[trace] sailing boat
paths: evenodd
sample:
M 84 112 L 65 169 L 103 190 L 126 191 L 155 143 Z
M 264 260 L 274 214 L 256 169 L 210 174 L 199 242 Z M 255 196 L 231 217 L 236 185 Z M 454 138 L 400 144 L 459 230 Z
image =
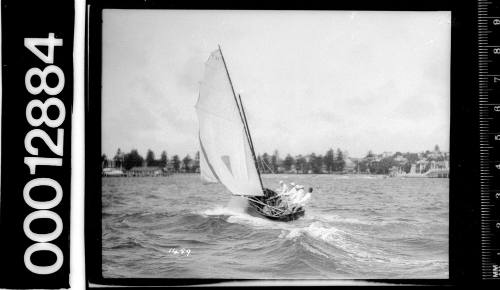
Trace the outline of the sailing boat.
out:
M 249 209 L 253 209 L 259 214 L 270 219 L 284 221 L 294 220 L 304 215 L 305 211 L 302 207 L 293 210 L 275 207 L 276 193 L 270 189 L 264 188 L 258 167 L 255 152 L 242 101 L 240 96 L 236 96 L 233 85 L 220 47 L 212 53 L 205 64 L 204 78 L 200 85 L 199 97 L 195 106 L 199 122 L 200 168 L 200 173 L 203 180 L 210 182 L 220 182 L 234 195 L 246 198 L 249 203 Z

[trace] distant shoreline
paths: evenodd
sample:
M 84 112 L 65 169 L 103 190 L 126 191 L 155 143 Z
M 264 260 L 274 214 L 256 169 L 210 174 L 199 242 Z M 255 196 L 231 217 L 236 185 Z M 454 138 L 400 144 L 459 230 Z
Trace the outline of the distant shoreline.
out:
M 335 175 L 344 176 L 348 175 L 353 176 L 387 176 L 387 174 L 379 173 L 348 173 L 334 172 L 332 173 L 262 173 L 259 175 L 264 176 L 285 175 Z M 182 172 L 174 173 L 171 172 L 166 174 L 155 176 L 150 176 L 153 177 L 162 177 L 160 176 L 168 177 L 174 175 L 200 175 L 200 173 L 184 172 Z M 122 176 L 101 176 L 104 177 L 148 177 L 146 176 L 139 176 L 127 175 L 125 171 L 125 174 Z

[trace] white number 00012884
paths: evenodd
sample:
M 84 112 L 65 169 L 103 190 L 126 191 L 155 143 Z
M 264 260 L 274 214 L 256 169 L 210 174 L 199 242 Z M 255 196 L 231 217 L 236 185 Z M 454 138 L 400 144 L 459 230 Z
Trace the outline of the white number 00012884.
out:
M 23 196 L 26 204 L 35 210 L 26 216 L 23 225 L 23 229 L 26 236 L 35 243 L 26 249 L 24 256 L 24 263 L 27 269 L 33 273 L 43 275 L 55 273 L 61 268 L 64 258 L 61 249 L 51 242 L 59 237 L 63 229 L 63 223 L 59 215 L 51 210 L 61 202 L 63 195 L 62 187 L 57 181 L 51 178 L 35 178 L 26 183 L 23 190 Z M 64 150 L 64 129 L 58 127 L 63 124 L 66 114 L 64 104 L 58 97 L 50 97 L 45 100 L 33 99 L 26 106 L 26 120 L 32 127 L 38 127 L 43 124 L 48 125 L 48 129 L 57 128 L 57 136 L 55 141 L 51 139 L 47 132 L 38 128 L 34 128 L 27 133 L 24 141 L 26 152 L 34 156 L 25 157 L 24 162 L 28 167 L 31 175 L 36 174 L 37 166 L 62 166 L 62 158 Z M 35 67 L 29 69 L 25 76 L 25 86 L 27 91 L 34 96 L 44 93 L 51 96 L 56 96 L 63 90 L 65 83 L 64 73 L 58 66 L 54 65 L 54 47 L 63 45 L 63 41 L 54 37 L 54 33 L 49 33 L 47 38 L 24 38 L 24 46 L 48 66 L 42 69 Z M 31 259 L 32 254 L 39 251 L 50 251 L 56 256 L 56 260 L 52 265 L 44 266 L 35 265 Z M 49 233 L 35 233 L 30 229 L 31 222 L 38 219 L 50 219 L 56 224 L 55 229 Z M 35 201 L 31 196 L 31 189 L 43 186 L 51 187 L 55 191 L 55 195 L 50 201 Z M 31 141 L 36 138 L 41 139 L 52 152 L 59 157 L 40 157 L 38 148 L 34 147 Z M 51 119 L 47 113 L 50 106 L 56 107 L 58 112 L 57 118 Z M 48 85 L 47 78 L 51 73 L 57 77 L 57 84 L 52 87 Z M 41 112 L 41 117 L 33 117 L 33 111 L 37 107 Z M 31 80 L 37 76 L 41 82 L 38 86 L 34 86 Z M 39 50 L 39 46 L 46 46 L 48 49 L 46 54 Z

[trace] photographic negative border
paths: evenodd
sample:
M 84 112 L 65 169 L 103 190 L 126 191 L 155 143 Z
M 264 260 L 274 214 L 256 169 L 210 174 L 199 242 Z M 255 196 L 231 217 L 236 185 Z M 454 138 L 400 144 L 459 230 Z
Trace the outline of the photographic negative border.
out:
M 71 147 L 72 112 L 74 89 L 73 51 L 75 16 L 74 2 L 46 1 L 2 1 L 2 157 L 0 215 L 0 287 L 23 288 L 44 288 L 48 289 L 69 287 L 70 257 L 69 245 L 70 225 Z M 32 221 L 52 219 L 54 226 L 46 222 Z M 35 200 L 45 195 L 45 200 Z
M 356 1 L 323 4 L 298 2 L 287 2 L 285 6 L 248 4 L 244 6 L 215 4 L 209 7 L 208 4 L 192 7 L 177 1 L 128 1 L 89 1 L 87 6 L 86 83 L 86 128 L 85 209 L 86 272 L 89 285 L 93 288 L 102 285 L 125 286 L 152 286 L 212 284 L 224 282 L 237 282 L 244 286 L 246 282 L 263 281 L 267 280 L 223 279 L 134 278 L 102 278 L 101 217 L 101 175 L 100 171 L 101 123 L 102 10 L 107 8 L 122 9 L 223 9 L 266 10 L 357 10 L 380 11 L 451 11 L 452 22 L 451 27 L 450 138 L 450 157 L 449 279 L 371 279 L 362 281 L 394 284 L 431 285 L 456 285 L 469 282 L 480 283 L 480 272 L 479 183 L 478 163 L 477 158 L 479 150 L 478 139 L 478 106 L 474 91 L 477 86 L 475 54 L 476 45 L 475 34 L 476 4 L 472 1 L 465 3 L 454 1 Z M 343 280 L 325 280 L 334 282 Z

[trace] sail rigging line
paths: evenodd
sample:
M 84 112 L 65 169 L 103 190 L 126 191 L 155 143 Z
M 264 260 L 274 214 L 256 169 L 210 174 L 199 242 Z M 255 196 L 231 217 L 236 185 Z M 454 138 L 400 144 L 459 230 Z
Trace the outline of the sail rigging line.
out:
M 269 164 L 265 163 L 268 168 L 271 172 L 273 174 L 275 174 L 274 170 L 271 168 Z
M 253 140 L 252 140 L 248 124 L 245 111 L 243 105 L 242 101 L 241 96 L 242 95 L 238 94 L 239 104 L 240 107 L 244 118 L 244 122 L 245 132 L 249 141 L 251 152 L 254 158 L 255 163 L 256 161 L 255 153 L 253 145 Z
M 269 205 L 262 202 L 256 199 L 251 198 L 244 196 L 240 196 L 251 201 L 262 205 L 267 206 L 272 209 L 277 211 L 281 211 L 279 212 L 283 213 L 285 212 L 285 210 Z
M 267 164 L 263 158 L 261 158 L 261 160 L 262 164 L 266 166 L 272 174 L 275 174 L 271 167 Z
M 248 141 L 251 149 L 254 160 L 255 164 L 256 163 L 256 159 L 253 150 L 253 145 L 252 141 L 249 137 L 249 132 L 247 132 L 248 128 L 246 123 L 243 117 L 241 109 L 236 96 L 231 78 L 222 52 L 220 45 L 218 46 L 227 76 L 230 84 L 234 99 L 236 103 L 239 113 L 245 132 Z M 259 177 L 259 180 L 262 191 L 264 191 L 264 189 L 262 181 L 260 176 L 260 172 L 258 170 L 258 166 L 257 169 L 257 173 Z
M 264 189 L 261 177 L 260 172 L 258 168 L 257 160 L 250 131 L 247 120 L 246 115 L 240 94 L 238 94 L 239 99 L 241 107 L 242 113 L 243 113 L 245 128 L 246 126 L 247 137 L 249 140 L 250 147 L 254 161 L 255 164 L 257 168 L 257 171 L 260 183 L 263 190 L 265 190 Z
M 260 164 L 260 168 L 261 166 L 263 173 L 265 171 L 265 167 L 263 161 L 263 160 L 261 157 Z
M 234 121 L 223 116 L 216 114 L 213 113 L 209 111 L 205 110 L 202 108 L 197 108 L 198 110 L 203 112 L 207 114 L 221 119 L 228 122 L 233 123 L 237 123 L 237 122 Z M 238 123 L 239 124 L 239 121 Z

